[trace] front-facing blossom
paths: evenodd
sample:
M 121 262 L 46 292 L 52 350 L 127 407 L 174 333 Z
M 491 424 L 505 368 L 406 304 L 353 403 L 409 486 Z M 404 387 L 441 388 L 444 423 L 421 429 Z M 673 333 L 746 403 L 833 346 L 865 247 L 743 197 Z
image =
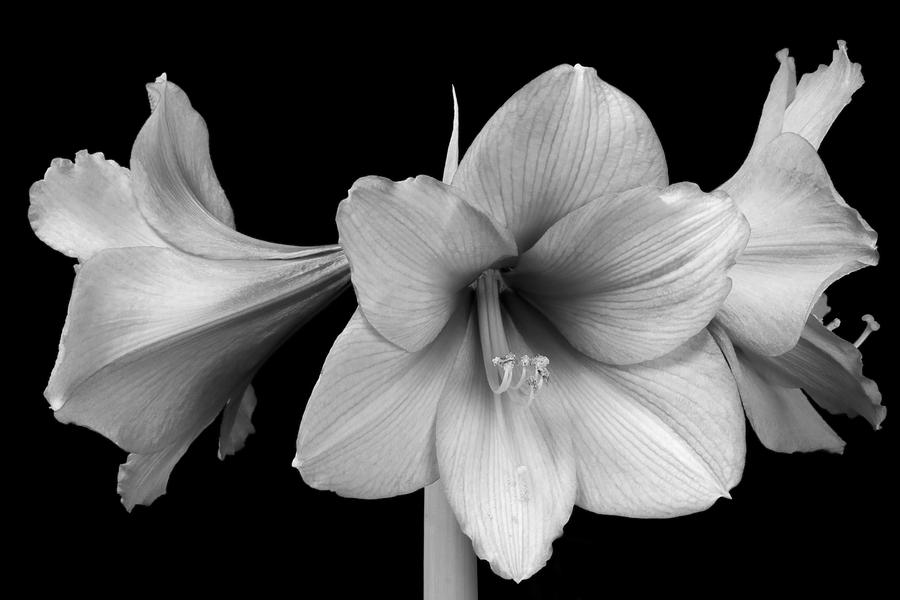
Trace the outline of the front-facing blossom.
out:
M 340 240 L 348 256 L 359 307 L 330 352 L 301 422 L 295 464 L 308 484 L 352 497 L 377 498 L 411 492 L 440 479 L 462 529 L 497 573 L 520 581 L 544 565 L 575 504 L 595 512 L 638 517 L 668 517 L 706 509 L 740 480 L 744 456 L 744 422 L 734 380 L 715 341 L 705 328 L 732 288 L 727 273 L 749 237 L 746 221 L 725 193 L 705 194 L 692 184 L 669 185 L 662 150 L 649 121 L 635 102 L 582 67 L 561 66 L 538 77 L 517 93 L 489 120 L 456 169 L 454 132 L 443 182 L 422 176 L 397 183 L 373 176 L 358 180 L 337 212 Z
M 821 322 L 825 304 L 814 310 L 826 287 L 839 278 L 878 261 L 875 231 L 837 192 L 816 150 L 837 116 L 863 82 L 860 65 L 849 62 L 845 42 L 839 42 L 831 64 L 803 76 L 797 85 L 793 60 L 785 49 L 777 54 L 781 65 L 772 83 L 751 150 L 740 170 L 721 187 L 732 197 L 752 228 L 750 238 L 731 273 L 733 288 L 711 328 L 733 368 L 748 419 L 765 447 L 779 451 L 842 450 L 843 442 L 806 399 L 801 388 L 821 407 L 831 413 L 863 416 L 877 429 L 885 415 L 877 385 L 862 374 L 862 359 L 857 346 L 840 338 Z
M 224 410 L 220 428 L 219 456 L 235 453 L 253 429 L 250 418 L 257 399 L 250 383 L 258 368 L 283 340 L 345 287 L 348 277 L 347 260 L 337 246 L 298 247 L 267 243 L 236 233 L 231 208 L 211 166 L 206 126 L 182 90 L 162 77 L 148 86 L 152 112 L 133 145 L 130 170 L 98 154 L 79 152 L 74 161 L 55 159 L 43 179 L 32 186 L 29 216 L 36 235 L 54 249 L 80 260 L 58 355 L 45 395 L 59 421 L 79 424 L 100 432 L 130 453 L 119 471 L 119 492 L 126 507 L 149 503 L 165 491 L 169 473 L 194 439 Z

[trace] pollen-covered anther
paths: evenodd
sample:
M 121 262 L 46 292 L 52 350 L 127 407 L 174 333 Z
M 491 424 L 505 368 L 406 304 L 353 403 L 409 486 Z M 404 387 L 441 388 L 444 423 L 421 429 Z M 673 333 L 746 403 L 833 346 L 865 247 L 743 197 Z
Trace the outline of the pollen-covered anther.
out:
M 525 406 L 529 406 L 543 386 L 549 382 L 550 375 L 549 370 L 549 359 L 541 354 L 531 358 L 523 354 L 518 363 L 520 367 L 519 377 L 516 383 L 507 387 L 503 391 L 508 393 L 510 398 Z
M 862 320 L 867 324 L 865 329 L 854 343 L 855 347 L 859 348 L 872 332 L 878 331 L 880 329 L 880 325 L 871 314 L 862 315 Z
M 511 386 L 513 372 L 516 361 L 516 355 L 512 353 L 508 353 L 502 356 L 496 356 L 492 358 L 491 363 L 500 370 L 501 380 L 497 393 L 503 393 Z

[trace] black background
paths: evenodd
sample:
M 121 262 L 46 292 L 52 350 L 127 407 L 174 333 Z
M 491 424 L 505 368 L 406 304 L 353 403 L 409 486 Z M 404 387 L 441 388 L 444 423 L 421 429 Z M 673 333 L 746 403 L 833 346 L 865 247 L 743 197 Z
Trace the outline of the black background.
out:
M 163 72 L 186 91 L 209 125 L 213 162 L 243 233 L 271 241 L 305 245 L 335 243 L 334 211 L 356 177 L 373 174 L 399 179 L 423 173 L 440 177 L 452 120 L 451 82 L 459 93 L 462 151 L 504 100 L 535 76 L 560 63 L 580 62 L 634 98 L 649 115 L 666 152 L 671 182 L 692 180 L 708 191 L 729 177 L 746 156 L 781 47 L 790 47 L 800 74 L 830 61 L 836 38 L 847 38 L 851 59 L 862 64 L 866 83 L 837 121 L 819 151 L 839 192 L 880 232 L 881 264 L 837 282 L 829 296 L 844 325 L 837 331 L 852 339 L 862 327 L 857 317 L 871 311 L 884 327 L 865 344 L 866 374 L 879 382 L 887 407 L 893 405 L 893 279 L 896 152 L 884 150 L 893 134 L 895 73 L 885 38 L 873 29 L 800 27 L 743 35 L 719 28 L 672 28 L 650 34 L 627 22 L 543 38 L 540 19 L 501 42 L 484 29 L 410 33 L 403 26 L 318 32 L 316 23 L 279 27 L 277 14 L 239 29 L 180 27 L 177 19 L 154 33 L 102 32 L 64 37 L 38 27 L 29 43 L 7 50 L 14 64 L 7 95 L 17 102 L 7 124 L 14 132 L 14 155 L 4 173 L 4 238 L 14 279 L 6 283 L 7 294 L 17 305 L 6 326 L 11 451 L 3 496 L 17 507 L 8 513 L 6 541 L 36 589 L 62 580 L 72 589 L 139 592 L 251 585 L 263 596 L 415 598 L 421 593 L 421 493 L 378 501 L 351 500 L 307 488 L 291 465 L 300 417 L 325 355 L 356 305 L 350 290 L 282 348 L 261 370 L 254 383 L 260 400 L 254 419 L 257 431 L 239 454 L 221 463 L 216 457 L 216 426 L 200 437 L 175 469 L 166 496 L 128 515 L 116 495 L 116 471 L 126 454 L 96 433 L 57 423 L 41 395 L 54 361 L 73 277 L 72 261 L 45 246 L 29 231 L 27 190 L 56 156 L 71 158 L 84 147 L 127 165 L 131 143 L 149 112 L 143 85 Z M 860 587 L 888 579 L 896 549 L 896 482 L 894 416 L 889 414 L 881 432 L 874 432 L 862 419 L 826 418 L 848 443 L 844 454 L 778 455 L 764 450 L 751 432 L 744 478 L 731 495 L 703 513 L 673 520 L 632 520 L 591 514 L 576 508 L 545 569 L 519 586 L 499 579 L 481 561 L 478 582 L 482 598 L 594 598 L 624 587 L 636 593 L 660 586 L 672 592 L 728 594 L 757 585 L 770 590 L 847 582 Z

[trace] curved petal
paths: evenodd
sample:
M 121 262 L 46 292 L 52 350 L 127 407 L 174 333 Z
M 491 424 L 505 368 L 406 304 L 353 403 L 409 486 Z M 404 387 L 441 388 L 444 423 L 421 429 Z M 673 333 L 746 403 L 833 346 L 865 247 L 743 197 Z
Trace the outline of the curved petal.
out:
M 569 417 L 569 434 L 574 443 L 578 477 L 578 505 L 593 512 L 632 517 L 671 517 L 705 510 L 738 483 L 742 475 L 745 453 L 744 419 L 732 374 L 712 338 L 704 331 L 668 355 L 654 361 L 626 367 L 614 367 L 595 362 L 569 346 L 537 312 L 510 294 L 505 304 L 524 338 L 538 351 L 550 358 L 551 381 L 533 402 L 541 407 L 563 406 Z
M 466 191 L 470 198 L 512 232 L 520 249 L 529 249 L 553 223 L 592 198 L 645 185 L 665 186 L 668 182 L 665 160 L 660 143 L 646 115 L 631 98 L 599 79 L 593 69 L 579 66 L 561 65 L 539 76 L 513 95 L 490 119 L 466 153 L 453 180 L 453 185 Z
M 735 186 L 725 188 L 750 223 L 751 234 L 745 250 L 730 273 L 734 286 L 718 317 L 736 344 L 760 354 L 780 355 L 794 346 L 815 303 L 826 287 L 839 278 L 862 267 L 877 264 L 876 234 L 855 210 L 847 205 L 834 188 L 824 166 L 813 148 L 800 136 L 788 133 L 780 136 L 770 143 L 748 177 Z
M 507 282 L 541 310 L 577 349 L 602 363 L 632 364 L 664 355 L 700 331 L 715 314 L 731 287 L 726 273 L 745 244 L 749 228 L 732 201 L 723 194 L 704 194 L 694 184 L 677 184 L 664 189 L 641 188 L 598 199 L 576 210 L 553 225 L 535 246 L 522 256 L 516 268 L 505 277 Z
M 91 427 L 130 452 L 152 454 L 186 437 L 200 424 L 210 422 L 231 396 L 245 388 L 261 362 L 295 329 L 343 289 L 347 281 L 346 260 L 341 252 L 290 261 L 212 261 L 161 248 L 105 249 L 83 264 L 78 271 L 60 346 L 60 352 L 45 394 L 59 420 Z
M 816 72 L 803 75 L 797 86 L 794 61 L 786 48 L 775 54 L 781 64 L 771 84 L 753 144 L 746 160 L 732 178 L 721 187 L 726 188 L 741 185 L 741 180 L 749 176 L 755 163 L 760 159 L 769 143 L 783 133 L 797 133 L 817 150 L 827 132 L 840 112 L 850 101 L 852 95 L 863 83 L 860 65 L 849 61 L 845 41 L 838 41 L 838 49 L 834 51 L 831 66 L 820 65 Z
M 462 290 L 483 271 L 501 260 L 516 255 L 515 245 L 509 235 L 485 214 L 472 207 L 452 188 L 425 175 L 396 183 L 378 176 L 358 179 L 338 209 L 337 220 L 341 243 L 350 261 L 353 285 L 362 311 L 370 324 L 384 337 L 406 350 L 413 352 L 422 349 L 437 336 L 464 297 Z
M 132 149 L 131 164 L 134 193 L 143 214 L 152 227 L 170 244 L 189 253 L 211 258 L 291 258 L 309 255 L 314 249 L 269 243 L 254 239 L 234 231 L 234 220 L 230 206 L 218 182 L 210 160 L 206 125 L 202 118 L 192 107 L 186 94 L 163 76 L 147 86 L 151 107 L 151 115 L 140 131 Z
M 796 91 L 796 73 L 794 59 L 788 55 L 788 49 L 783 49 L 775 55 L 781 64 L 772 82 L 765 102 L 757 131 L 746 162 L 750 163 L 757 159 L 768 144 L 783 132 L 785 111 L 794 98 Z
M 126 510 L 130 512 L 137 505 L 149 505 L 166 492 L 168 481 L 173 469 L 195 439 L 210 422 L 200 423 L 181 439 L 155 452 L 148 454 L 130 453 L 126 462 L 119 466 L 117 491 Z
M 487 383 L 479 345 L 475 313 L 469 319 L 465 343 L 439 405 L 436 435 L 437 454 L 441 481 L 463 532 L 471 538 L 476 555 L 490 562 L 492 570 L 500 576 L 520 581 L 532 575 L 546 563 L 552 551 L 551 545 L 569 519 L 575 498 L 575 462 L 571 441 L 567 435 L 566 417 L 558 405 L 534 403 L 528 407 L 494 395 Z M 514 334 L 514 326 L 508 322 L 506 332 Z M 516 336 L 509 341 L 525 348 Z
M 129 170 L 106 158 L 102 153 L 90 154 L 84 150 L 77 153 L 75 162 L 63 159 L 55 159 L 41 181 L 35 183 L 30 190 L 29 220 L 37 236 L 49 246 L 66 255 L 84 261 L 104 248 L 139 246 L 167 247 L 168 246 L 146 222 L 139 209 L 132 190 Z
M 218 447 L 218 456 L 220 460 L 241 450 L 246 442 L 247 437 L 256 431 L 251 421 L 258 399 L 252 386 L 247 386 L 246 390 L 231 397 L 228 401 L 222 414 Z
M 787 453 L 823 450 L 839 453 L 843 452 L 844 442 L 814 409 L 800 389 L 782 386 L 768 379 L 764 373 L 758 369 L 752 355 L 733 347 L 727 335 L 720 326 L 712 325 L 710 329 L 728 360 L 738 386 L 742 403 L 752 428 L 763 445 L 770 450 Z
M 420 352 L 410 353 L 383 339 L 358 309 L 331 349 L 303 416 L 298 437 L 295 464 L 306 483 L 315 488 L 332 490 L 343 496 L 362 498 L 380 498 L 413 492 L 435 481 L 438 477 L 434 446 L 434 426 L 438 403 L 462 346 L 468 317 L 468 305 L 462 305 L 434 341 Z
M 882 396 L 876 383 L 862 374 L 862 356 L 858 348 L 830 331 L 811 315 L 808 319 L 799 342 L 793 349 L 779 356 L 771 357 L 748 354 L 750 358 L 744 362 L 751 362 L 756 370 L 768 380 L 784 386 L 802 388 L 820 406 L 832 414 L 844 414 L 852 417 L 861 415 L 877 430 L 886 415 L 886 408 L 881 405 Z
M 814 73 L 808 73 L 802 76 L 793 99 L 787 108 L 784 115 L 783 131 L 796 133 L 801 136 L 817 149 L 834 121 L 843 108 L 850 102 L 852 95 L 864 82 L 860 64 L 851 63 L 847 53 L 846 42 L 838 40 L 838 49 L 833 51 L 832 63 L 828 66 L 820 65 Z

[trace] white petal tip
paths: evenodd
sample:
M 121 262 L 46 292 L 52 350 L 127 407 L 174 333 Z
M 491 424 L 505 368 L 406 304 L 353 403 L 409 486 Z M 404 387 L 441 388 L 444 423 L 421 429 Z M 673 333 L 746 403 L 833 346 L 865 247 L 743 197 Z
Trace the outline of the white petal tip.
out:
M 163 83 L 167 82 L 167 76 L 165 72 L 163 72 L 160 76 L 156 78 L 155 83 Z
M 56 396 L 52 397 L 47 397 L 47 399 L 51 409 L 55 412 L 62 408 L 65 402 L 60 396 Z
M 302 463 L 300 459 L 299 454 L 297 454 L 292 461 L 292 467 L 300 471 Z

